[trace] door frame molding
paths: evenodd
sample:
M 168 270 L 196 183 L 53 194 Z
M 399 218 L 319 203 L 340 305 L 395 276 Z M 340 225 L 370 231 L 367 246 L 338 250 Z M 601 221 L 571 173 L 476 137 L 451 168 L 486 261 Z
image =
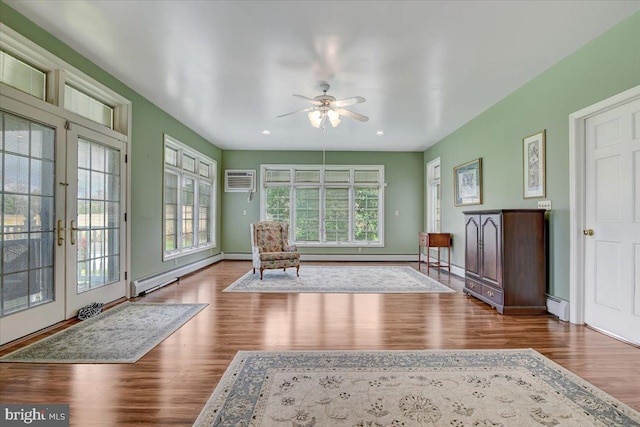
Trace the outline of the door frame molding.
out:
M 570 280 L 569 319 L 571 323 L 584 324 L 585 313 L 584 252 L 584 241 L 582 231 L 585 227 L 585 216 L 586 212 L 585 199 L 585 178 L 586 163 L 585 156 L 586 152 L 585 145 L 585 123 L 587 119 L 601 113 L 640 98 L 640 85 L 639 85 L 580 110 L 569 115 L 569 167 L 570 189 L 569 199 L 570 205 Z

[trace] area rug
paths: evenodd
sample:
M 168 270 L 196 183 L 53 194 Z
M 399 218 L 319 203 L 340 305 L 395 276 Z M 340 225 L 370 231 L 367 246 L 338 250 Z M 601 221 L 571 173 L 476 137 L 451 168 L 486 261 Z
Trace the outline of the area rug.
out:
M 196 421 L 194 426 L 372 426 L 556 426 L 639 426 L 640 414 L 532 349 L 516 350 L 398 351 L 358 351 L 238 352 Z
M 454 291 L 446 286 L 408 266 L 372 266 L 368 267 L 354 266 L 311 266 L 303 265 L 300 269 L 300 277 L 297 277 L 294 269 L 282 270 L 265 270 L 262 281 L 258 272 L 254 273 L 250 271 L 225 289 L 224 292 L 252 292 L 295 293 L 302 292 L 325 293 L 445 293 Z
M 110 309 L 94 317 L 72 326 L 53 335 L 0 358 L 0 362 L 51 363 L 134 363 L 161 342 L 173 333 L 209 304 L 202 304 L 130 303 L 126 302 Z

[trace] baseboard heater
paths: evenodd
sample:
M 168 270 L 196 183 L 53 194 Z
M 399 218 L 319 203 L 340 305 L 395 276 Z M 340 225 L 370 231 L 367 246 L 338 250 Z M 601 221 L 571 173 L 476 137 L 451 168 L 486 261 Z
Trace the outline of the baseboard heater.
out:
M 569 305 L 568 301 L 547 294 L 547 311 L 552 314 L 556 316 L 563 321 L 569 321 Z
M 132 281 L 131 284 L 131 296 L 136 297 L 160 288 L 176 281 L 183 276 L 222 260 L 223 258 L 223 254 L 219 254 L 199 261 L 172 269 L 156 275 Z

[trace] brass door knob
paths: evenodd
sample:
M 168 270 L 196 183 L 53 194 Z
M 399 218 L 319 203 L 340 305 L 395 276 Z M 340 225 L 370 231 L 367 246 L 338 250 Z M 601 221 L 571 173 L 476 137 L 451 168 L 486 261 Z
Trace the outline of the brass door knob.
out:
M 594 230 L 592 229 L 586 229 L 582 231 L 585 236 L 593 236 L 594 234 Z

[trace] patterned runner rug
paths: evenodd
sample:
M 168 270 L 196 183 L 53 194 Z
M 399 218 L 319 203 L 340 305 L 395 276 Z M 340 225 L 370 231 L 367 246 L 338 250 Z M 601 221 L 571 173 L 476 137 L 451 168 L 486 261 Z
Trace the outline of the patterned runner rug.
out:
M 310 292 L 317 293 L 446 293 L 455 291 L 420 272 L 408 266 L 372 266 L 368 267 L 354 266 L 315 266 L 301 265 L 300 270 L 300 277 L 296 276 L 295 269 L 281 270 L 264 270 L 264 280 L 260 280 L 259 271 L 254 274 L 250 271 L 225 289 L 224 292 L 262 292 L 285 293 Z
M 547 426 L 640 426 L 640 414 L 532 349 L 516 350 L 398 351 L 350 351 L 238 352 L 196 421 L 195 426 L 367 426 Z
M 125 302 L 94 317 L 74 325 L 51 336 L 2 357 L 0 362 L 51 363 L 134 363 L 178 329 L 209 304 L 129 303 Z

